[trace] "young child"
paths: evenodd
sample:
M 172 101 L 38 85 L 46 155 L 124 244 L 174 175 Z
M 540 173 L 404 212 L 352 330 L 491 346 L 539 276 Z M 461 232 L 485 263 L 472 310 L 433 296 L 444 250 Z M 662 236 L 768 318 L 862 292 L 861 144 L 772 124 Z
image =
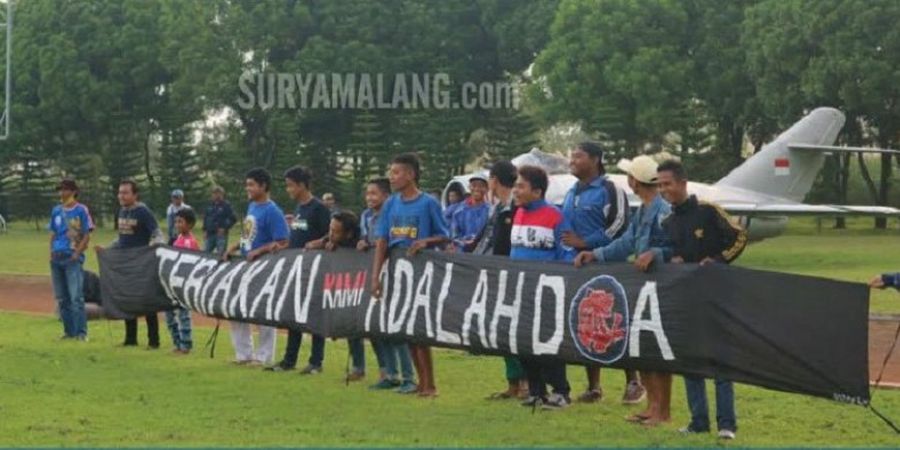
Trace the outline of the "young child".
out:
M 365 191 L 365 200 L 367 208 L 360 217 L 360 239 L 357 245 L 357 250 L 366 251 L 375 245 L 375 229 L 383 206 L 391 194 L 390 181 L 386 178 L 377 178 L 369 181 Z M 412 371 L 411 360 L 405 378 L 398 370 L 396 357 L 390 365 L 386 358 L 383 341 L 373 337 L 370 341 L 379 369 L 379 381 L 369 389 L 390 389 L 398 387 L 401 383 L 401 377 L 412 380 Z
M 338 248 L 346 248 L 351 249 L 356 248 L 360 237 L 360 230 L 359 221 L 356 215 L 348 211 L 341 211 L 333 214 L 330 222 L 328 235 L 323 240 L 311 241 L 306 245 L 306 249 L 317 249 L 322 248 L 332 252 Z M 347 381 L 359 381 L 365 378 L 365 359 L 363 342 L 362 338 L 349 338 L 348 343 L 352 362 L 352 366 L 347 376 Z
M 183 307 L 176 308 L 165 312 L 166 321 L 175 347 L 173 354 L 189 354 L 192 348 L 191 323 L 191 311 Z M 199 251 L 201 247 L 191 231 L 196 223 L 196 215 L 192 209 L 181 209 L 175 213 L 174 225 L 178 233 L 173 245 L 176 248 L 180 248 Z

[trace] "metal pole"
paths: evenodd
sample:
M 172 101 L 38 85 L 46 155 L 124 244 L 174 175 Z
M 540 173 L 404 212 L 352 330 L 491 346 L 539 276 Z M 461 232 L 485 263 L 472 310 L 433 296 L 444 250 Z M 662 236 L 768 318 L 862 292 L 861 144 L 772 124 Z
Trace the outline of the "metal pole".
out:
M 7 0 L 7 12 L 6 35 L 6 60 L 5 83 L 5 114 L 4 129 L 2 139 L 7 139 L 9 135 L 11 117 L 11 59 L 12 45 L 11 47 L 12 37 L 13 9 L 13 0 Z

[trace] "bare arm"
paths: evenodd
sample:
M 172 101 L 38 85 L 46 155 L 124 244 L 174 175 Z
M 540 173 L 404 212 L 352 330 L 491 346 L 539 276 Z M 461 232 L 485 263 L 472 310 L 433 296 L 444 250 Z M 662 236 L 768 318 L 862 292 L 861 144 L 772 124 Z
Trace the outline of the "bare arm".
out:
M 380 299 L 383 293 L 383 288 L 380 275 L 384 264 L 387 259 L 387 252 L 388 248 L 386 239 L 377 239 L 375 247 L 375 253 L 373 259 L 371 278 L 371 294 L 373 298 Z

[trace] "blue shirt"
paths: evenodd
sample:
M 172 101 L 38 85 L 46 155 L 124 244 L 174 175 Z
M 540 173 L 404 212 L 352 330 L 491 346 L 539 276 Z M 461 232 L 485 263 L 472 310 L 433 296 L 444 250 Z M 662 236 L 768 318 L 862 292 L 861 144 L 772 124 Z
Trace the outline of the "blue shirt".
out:
M 571 222 L 573 231 L 584 240 L 587 246 L 592 249 L 609 244 L 614 239 L 623 233 L 627 225 L 629 211 L 625 193 L 604 176 L 599 176 L 586 185 L 578 182 L 569 190 L 563 202 L 562 213 Z
M 893 287 L 900 290 L 900 273 L 887 273 L 882 275 L 882 280 L 884 283 L 885 287 Z
M 669 261 L 672 256 L 674 244 L 669 234 L 662 228 L 662 221 L 671 214 L 671 206 L 657 195 L 649 205 L 641 205 L 629 225 L 624 234 L 608 245 L 594 250 L 593 252 L 599 262 L 625 262 L 631 254 L 637 256 L 648 251 L 655 252 L 657 262 Z
M 288 227 L 282 211 L 272 200 L 260 203 L 251 202 L 248 208 L 247 214 L 243 222 L 241 238 L 241 251 L 244 256 L 251 251 L 273 242 L 287 240 L 289 236 Z
M 48 230 L 53 233 L 53 237 L 51 247 L 52 252 L 67 255 L 73 254 L 76 248 L 87 235 L 93 231 L 94 225 L 88 209 L 85 205 L 76 202 L 72 207 L 67 208 L 62 205 L 58 205 L 52 209 L 50 221 L 48 225 Z M 84 261 L 85 255 L 82 253 L 79 260 Z
M 455 203 L 451 204 L 446 207 L 443 212 L 443 216 L 446 223 L 450 223 L 452 220 L 454 214 L 462 207 L 465 200 Z
M 510 258 L 520 260 L 544 260 L 573 261 L 575 254 L 575 250 L 562 244 L 562 233 L 571 229 L 569 222 L 559 209 L 543 200 L 537 200 L 517 209 L 513 219 Z
M 361 239 L 365 241 L 369 244 L 374 244 L 376 239 L 377 223 L 380 214 L 376 214 L 371 208 L 367 208 L 361 215 L 360 222 Z
M 120 248 L 130 248 L 148 246 L 155 233 L 159 232 L 157 221 L 147 206 L 142 203 L 138 203 L 130 207 L 120 209 L 117 222 L 118 240 L 116 245 Z
M 398 247 L 405 248 L 410 246 L 414 241 L 439 236 L 448 236 L 448 230 L 438 202 L 428 195 L 421 193 L 415 198 L 411 200 L 404 200 L 399 193 L 394 193 L 387 201 L 383 207 L 378 222 L 376 238 L 387 240 L 389 248 Z
M 463 250 L 465 245 L 465 241 L 469 241 L 475 239 L 486 225 L 490 210 L 490 206 L 487 202 L 483 202 L 477 205 L 472 204 L 470 200 L 466 200 L 461 208 L 457 209 L 453 216 L 450 224 L 451 236 L 458 249 Z

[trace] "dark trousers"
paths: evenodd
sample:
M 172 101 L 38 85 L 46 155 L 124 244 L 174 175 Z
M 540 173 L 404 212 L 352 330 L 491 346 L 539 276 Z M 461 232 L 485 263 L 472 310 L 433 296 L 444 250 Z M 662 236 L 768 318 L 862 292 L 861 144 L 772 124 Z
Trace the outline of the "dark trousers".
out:
M 160 343 L 159 332 L 159 324 L 157 314 L 150 314 L 145 317 L 147 327 L 148 345 L 152 347 L 159 347 Z M 125 345 L 137 345 L 137 319 L 129 319 L 125 321 L 126 334 L 124 344 Z
M 570 388 L 566 374 L 566 363 L 552 360 L 545 360 L 525 358 L 521 360 L 529 385 L 529 394 L 534 397 L 546 398 L 548 393 L 546 386 L 548 383 L 552 388 L 554 393 L 569 398 Z
M 303 332 L 292 330 L 288 330 L 288 337 L 284 355 L 281 364 L 287 368 L 292 368 L 296 366 L 302 341 Z M 309 364 L 318 367 L 322 367 L 324 358 L 325 340 L 324 336 L 313 335 L 312 341 L 312 348 L 310 357 L 308 361 Z
M 684 375 L 688 404 L 692 417 L 689 427 L 695 432 L 706 432 L 710 430 L 709 411 L 706 390 L 705 378 Z M 737 431 L 736 418 L 734 403 L 734 391 L 732 381 L 715 378 L 716 416 L 718 430 L 724 430 Z

